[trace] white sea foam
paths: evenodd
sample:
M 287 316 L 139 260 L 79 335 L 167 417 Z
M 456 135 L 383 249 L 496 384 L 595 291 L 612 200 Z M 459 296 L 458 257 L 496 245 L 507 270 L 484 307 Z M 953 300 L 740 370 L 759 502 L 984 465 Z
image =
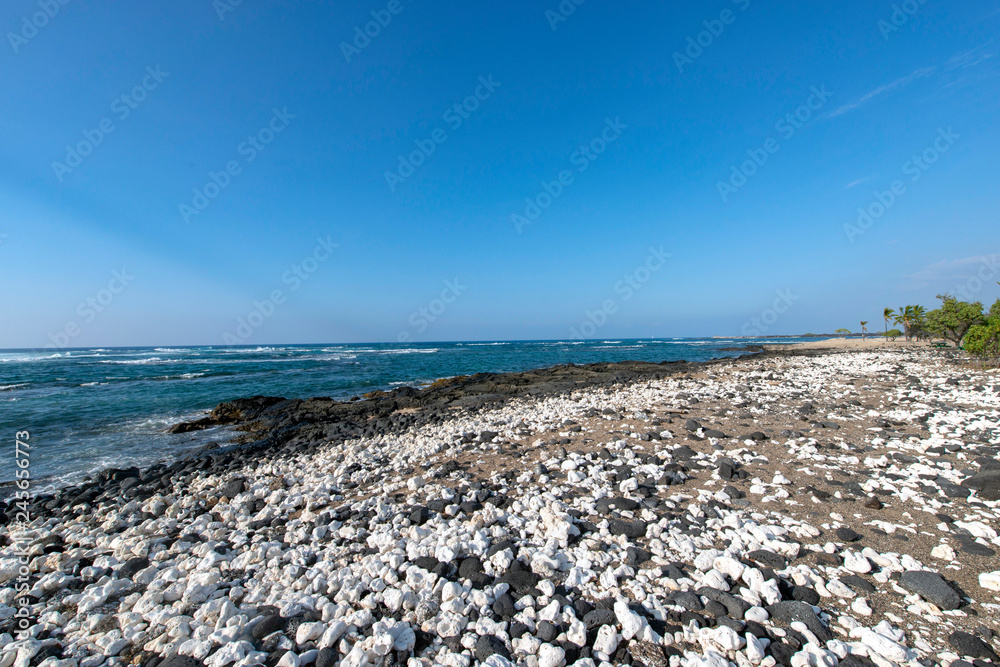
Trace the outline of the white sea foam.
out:
M 15 353 L 16 356 L 6 357 L 0 358 L 0 362 L 27 362 L 48 360 L 53 359 L 62 358 L 65 356 L 60 353 L 56 353 L 49 355 L 31 356 L 31 353 Z
M 641 349 L 646 347 L 646 345 L 601 345 L 599 346 L 594 346 L 593 350 L 594 349 L 611 349 L 615 350 L 634 349 Z
M 99 362 L 105 364 L 130 365 L 154 364 L 159 363 L 173 363 L 181 361 L 179 360 L 169 360 L 165 362 L 160 357 L 148 357 L 150 358 L 127 360 L 107 360 Z

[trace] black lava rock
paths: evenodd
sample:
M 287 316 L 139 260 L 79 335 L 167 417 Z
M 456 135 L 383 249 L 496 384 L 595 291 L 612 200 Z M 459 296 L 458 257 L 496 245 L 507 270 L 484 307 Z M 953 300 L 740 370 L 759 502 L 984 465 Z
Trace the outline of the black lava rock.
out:
M 477 557 L 474 556 L 463 559 L 459 567 L 458 573 L 460 578 L 467 579 L 472 579 L 475 574 L 483 571 L 482 561 Z
M 786 666 L 790 665 L 790 659 L 796 652 L 793 648 L 786 644 L 779 641 L 772 642 L 768 648 L 768 652 L 773 656 L 777 663 Z
M 623 535 L 631 539 L 638 539 L 645 536 L 647 528 L 647 523 L 643 521 L 624 521 L 616 519 L 612 519 L 609 523 L 609 532 L 613 535 Z
M 273 633 L 284 629 L 287 620 L 276 614 L 271 614 L 266 616 L 253 627 L 252 635 L 255 639 L 259 640 Z
M 483 662 L 492 655 L 499 655 L 508 660 L 512 658 L 504 642 L 498 637 L 491 635 L 483 635 L 477 641 L 475 647 L 475 657 L 479 662 Z
M 525 594 L 536 586 L 540 580 L 540 575 L 532 572 L 521 570 L 509 571 L 502 577 L 498 579 L 498 583 L 508 583 L 512 589 L 519 594 Z
M 430 572 L 432 572 L 439 564 L 436 558 L 426 556 L 417 558 L 413 562 L 414 565 Z
M 899 585 L 908 591 L 917 594 L 945 610 L 958 609 L 962 603 L 960 595 L 947 582 L 940 574 L 928 571 L 907 571 L 902 574 L 899 580 Z
M 188 656 L 176 655 L 176 654 L 165 659 L 159 663 L 158 667 L 203 667 L 203 663 L 195 658 Z
M 785 557 L 773 552 L 764 550 L 756 550 L 747 554 L 747 558 L 772 569 L 784 569 L 787 565 L 788 561 Z
M 140 571 L 150 566 L 149 558 L 133 558 L 126 561 L 119 569 L 118 573 L 121 578 L 126 579 L 130 579 Z
M 645 550 L 634 547 L 628 547 L 625 561 L 626 565 L 635 568 L 642 564 L 652 559 L 652 554 Z
M 337 651 L 331 647 L 326 647 L 319 650 L 316 657 L 315 667 L 334 667 L 337 661 L 338 657 Z
M 704 611 L 711 616 L 716 617 L 726 616 L 728 612 L 727 608 L 722 604 L 714 600 L 709 600 L 705 605 Z
M 430 510 L 426 507 L 417 507 L 410 515 L 410 522 L 416 525 L 423 525 L 430 517 Z
M 550 621 L 544 620 L 538 623 L 536 631 L 536 635 L 541 641 L 549 643 L 553 642 L 560 632 L 559 627 Z
M 719 603 L 726 607 L 728 614 L 731 618 L 742 619 L 747 611 L 751 608 L 750 603 L 741 598 L 717 589 L 709 587 L 703 587 L 694 591 L 699 595 Z
M 511 617 L 516 614 L 515 604 L 513 598 L 509 594 L 505 593 L 498 597 L 492 606 L 493 611 L 502 618 L 506 619 Z
M 234 498 L 245 490 L 245 483 L 242 478 L 238 478 L 229 482 L 222 487 L 219 494 L 226 499 L 230 499 Z
M 528 626 L 523 623 L 519 622 L 513 622 L 510 627 L 509 633 L 512 638 L 518 638 L 522 636 L 527 633 L 529 629 Z
M 598 628 L 603 625 L 609 625 L 613 626 L 617 625 L 617 618 L 613 611 L 609 609 L 598 608 L 591 611 L 584 616 L 583 621 L 588 631 Z
M 990 470 L 974 475 L 964 480 L 961 485 L 970 489 L 976 490 L 979 498 L 992 501 L 1000 500 L 1000 470 Z
M 799 601 L 784 601 L 765 607 L 772 618 L 782 623 L 789 624 L 794 621 L 799 621 L 805 624 L 809 630 L 815 634 L 820 641 L 825 642 L 833 638 L 831 633 L 815 614 L 811 606 L 807 603 Z
M 595 507 L 598 512 L 605 515 L 611 514 L 614 510 L 627 511 L 634 511 L 639 507 L 639 503 L 633 500 L 625 498 L 601 498 L 595 503 Z
M 813 589 L 805 586 L 793 586 L 791 589 L 791 599 L 805 602 L 812 605 L 818 605 L 821 596 Z
M 702 611 L 705 607 L 699 596 L 689 591 L 684 591 L 673 594 L 672 599 L 676 604 L 689 611 L 696 612 Z
M 1000 662 L 1000 658 L 986 642 L 972 634 L 961 631 L 955 631 L 948 638 L 949 643 L 959 654 L 993 661 L 994 662 Z
M 877 590 L 875 586 L 866 580 L 856 575 L 848 575 L 840 577 L 841 582 L 847 585 L 858 593 L 865 594 L 873 593 Z
M 839 540 L 846 542 L 855 542 L 861 539 L 862 537 L 859 533 L 848 527 L 838 527 L 835 532 Z

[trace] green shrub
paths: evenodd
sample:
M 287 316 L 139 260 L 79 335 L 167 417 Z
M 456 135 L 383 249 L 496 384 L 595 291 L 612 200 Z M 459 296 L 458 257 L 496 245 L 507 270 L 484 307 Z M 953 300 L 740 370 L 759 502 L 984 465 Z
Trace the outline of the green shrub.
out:
M 1000 320 L 992 319 L 986 324 L 975 325 L 969 329 L 965 337 L 965 351 L 988 362 L 995 362 L 1000 360 Z
M 981 302 L 962 302 L 947 294 L 937 296 L 941 301 L 941 307 L 926 314 L 926 330 L 936 337 L 945 339 L 957 346 L 961 345 L 968 331 L 974 326 L 984 324 L 986 320 Z
M 897 329 L 890 329 L 884 333 L 884 336 L 888 338 L 893 341 L 897 338 L 903 335 L 901 331 Z

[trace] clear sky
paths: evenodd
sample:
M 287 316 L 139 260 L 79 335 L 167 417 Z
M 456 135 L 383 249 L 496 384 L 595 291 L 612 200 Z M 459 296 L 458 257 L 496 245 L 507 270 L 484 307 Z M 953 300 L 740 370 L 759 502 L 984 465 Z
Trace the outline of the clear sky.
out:
M 599 338 L 799 333 L 882 326 L 882 307 L 934 302 L 936 292 L 968 289 L 971 296 L 991 303 L 998 293 L 1000 109 L 1000 2 L 848 0 L 831 4 L 744 0 L 674 3 L 584 1 L 512 2 L 180 0 L 168 3 L 7 0 L 0 13 L 0 347 L 81 346 L 566 338 L 581 330 Z

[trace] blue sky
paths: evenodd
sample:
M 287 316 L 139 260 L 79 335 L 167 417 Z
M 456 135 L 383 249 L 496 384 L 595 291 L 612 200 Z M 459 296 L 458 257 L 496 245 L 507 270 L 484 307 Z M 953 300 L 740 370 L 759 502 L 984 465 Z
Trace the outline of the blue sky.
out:
M 686 4 L 582 2 L 553 2 L 457 3 L 189 0 L 155 8 L 146 3 L 9 0 L 0 12 L 0 79 L 0 347 L 392 341 L 565 338 L 582 327 L 598 338 L 796 333 L 858 327 L 861 318 L 880 329 L 882 307 L 933 302 L 936 292 L 961 288 L 989 303 L 998 296 L 998 168 L 1000 88 L 1000 2 L 916 2 L 894 15 L 894 2 L 786 3 L 728 0 Z M 859 208 L 877 214 L 858 226 Z

